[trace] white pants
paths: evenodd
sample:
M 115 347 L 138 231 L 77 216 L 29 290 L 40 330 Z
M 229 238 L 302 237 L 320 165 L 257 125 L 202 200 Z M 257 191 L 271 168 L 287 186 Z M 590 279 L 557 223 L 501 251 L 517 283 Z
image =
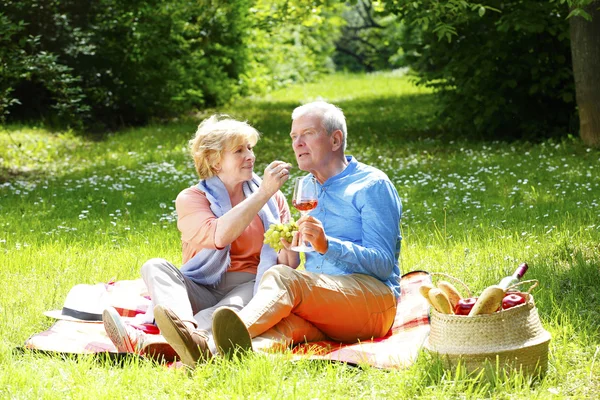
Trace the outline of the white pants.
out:
M 173 264 L 164 259 L 155 258 L 146 262 L 141 269 L 142 277 L 147 287 L 152 300 L 152 306 L 161 305 L 169 308 L 183 321 L 192 322 L 197 328 L 207 330 L 209 334 L 209 346 L 214 354 L 216 350 L 212 337 L 212 314 L 219 306 L 227 306 L 239 311 L 248 304 L 252 297 L 256 275 L 244 272 L 226 272 L 219 283 L 215 287 L 199 285 L 183 275 Z

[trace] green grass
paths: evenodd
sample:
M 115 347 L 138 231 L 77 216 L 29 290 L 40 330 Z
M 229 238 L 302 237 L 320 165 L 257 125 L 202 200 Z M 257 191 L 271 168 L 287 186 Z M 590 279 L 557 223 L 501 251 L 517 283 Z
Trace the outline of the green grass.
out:
M 540 281 L 534 293 L 543 324 L 552 335 L 548 373 L 542 380 L 531 380 L 518 374 L 469 376 L 461 371 L 446 371 L 426 353 L 407 371 L 385 371 L 318 362 L 291 362 L 256 354 L 240 363 L 216 360 L 189 373 L 135 360 L 119 365 L 86 357 L 67 359 L 12 352 L 32 334 L 48 328 L 52 322 L 41 313 L 61 306 L 67 292 L 74 284 L 138 278 L 141 264 L 153 256 L 180 262 L 180 243 L 174 215 L 174 199 L 179 191 L 197 181 L 185 147 L 199 120 L 192 118 L 115 133 L 100 141 L 23 126 L 4 126 L 0 132 L 0 275 L 4 288 L 0 293 L 0 398 L 161 398 L 165 397 L 250 398 L 542 398 L 596 398 L 600 390 L 600 151 L 586 148 L 577 140 L 531 142 L 475 142 L 438 130 L 435 119 L 435 95 L 413 85 L 408 77 L 393 74 L 351 75 L 337 74 L 314 84 L 287 88 L 263 98 L 243 99 L 225 108 L 204 111 L 200 117 L 218 111 L 248 120 L 264 134 L 256 149 L 258 173 L 274 158 L 294 162 L 289 139 L 290 113 L 300 103 L 322 97 L 343 107 L 348 119 L 348 153 L 385 171 L 395 184 L 404 203 L 402 271 L 421 269 L 452 274 L 477 292 L 511 272 L 524 260 L 531 266 L 526 277 Z M 288 184 L 283 190 L 289 198 L 291 190 Z

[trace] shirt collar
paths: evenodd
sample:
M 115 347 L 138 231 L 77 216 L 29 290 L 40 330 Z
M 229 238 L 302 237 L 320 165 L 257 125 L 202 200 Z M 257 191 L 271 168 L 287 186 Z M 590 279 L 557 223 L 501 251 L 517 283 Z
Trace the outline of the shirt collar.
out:
M 357 161 L 353 156 L 349 155 L 350 156 L 345 156 L 348 163 L 344 169 L 343 171 L 342 171 L 338 174 L 331 177 L 324 182 L 322 186 L 328 186 L 343 178 L 353 172 L 357 167 L 358 162 Z

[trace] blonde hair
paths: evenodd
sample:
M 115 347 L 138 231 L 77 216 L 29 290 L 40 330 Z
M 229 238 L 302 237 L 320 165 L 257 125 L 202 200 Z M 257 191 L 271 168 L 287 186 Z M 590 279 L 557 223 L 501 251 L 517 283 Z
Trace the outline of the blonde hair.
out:
M 252 146 L 256 144 L 259 138 L 259 132 L 246 122 L 238 121 L 226 115 L 214 115 L 200 123 L 193 139 L 189 141 L 190 152 L 194 161 L 197 173 L 200 179 L 206 179 L 216 175 L 218 171 L 216 167 L 221 160 L 222 152 L 226 150 L 232 150 L 238 146 L 248 143 Z

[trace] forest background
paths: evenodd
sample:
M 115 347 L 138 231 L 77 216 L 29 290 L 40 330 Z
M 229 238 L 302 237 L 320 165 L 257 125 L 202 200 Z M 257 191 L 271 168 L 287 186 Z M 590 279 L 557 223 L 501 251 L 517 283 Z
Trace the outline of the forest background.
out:
M 600 283 L 600 153 L 598 149 L 600 20 L 597 1 L 366 1 L 251 0 L 213 1 L 12 1 L 0 0 L 0 274 L 0 398 L 186 397 L 253 398 L 596 398 L 600 388 L 600 299 L 597 288 Z M 178 262 L 182 254 L 173 201 L 178 192 L 198 181 L 185 146 L 201 119 L 217 111 L 250 121 L 261 133 L 255 169 L 259 174 L 272 159 L 294 160 L 289 141 L 290 113 L 296 105 L 322 97 L 344 108 L 349 124 L 348 153 L 383 170 L 394 183 L 403 201 L 401 266 L 404 272 L 419 269 L 448 273 L 463 280 L 475 294 L 511 272 L 522 260 L 530 264 L 529 278 L 540 281 L 534 295 L 543 325 L 552 334 L 547 375 L 539 380 L 514 372 L 508 376 L 487 371 L 478 375 L 447 369 L 424 351 L 409 369 L 390 371 L 322 362 L 291 362 L 256 354 L 239 363 L 216 359 L 190 373 L 135 359 L 118 364 L 89 357 L 62 358 L 15 351 L 31 334 L 45 330 L 53 323 L 42 312 L 60 307 L 74 284 L 138 278 L 140 264 L 154 256 Z M 289 200 L 290 184 L 282 189 Z
M 449 129 L 471 137 L 534 139 L 552 136 L 580 135 L 586 145 L 600 146 L 600 81 L 595 67 L 600 64 L 600 15 L 598 1 L 584 0 L 512 1 L 415 1 L 253 0 L 213 1 L 151 0 L 82 2 L 73 0 L 0 1 L 0 115 L 7 121 L 42 121 L 46 126 L 67 127 L 86 132 L 104 132 L 173 117 L 211 106 L 220 106 L 241 96 L 259 95 L 294 82 L 307 82 L 335 70 L 368 71 L 410 67 L 419 83 L 436 89 L 441 106 L 435 128 L 439 133 Z

